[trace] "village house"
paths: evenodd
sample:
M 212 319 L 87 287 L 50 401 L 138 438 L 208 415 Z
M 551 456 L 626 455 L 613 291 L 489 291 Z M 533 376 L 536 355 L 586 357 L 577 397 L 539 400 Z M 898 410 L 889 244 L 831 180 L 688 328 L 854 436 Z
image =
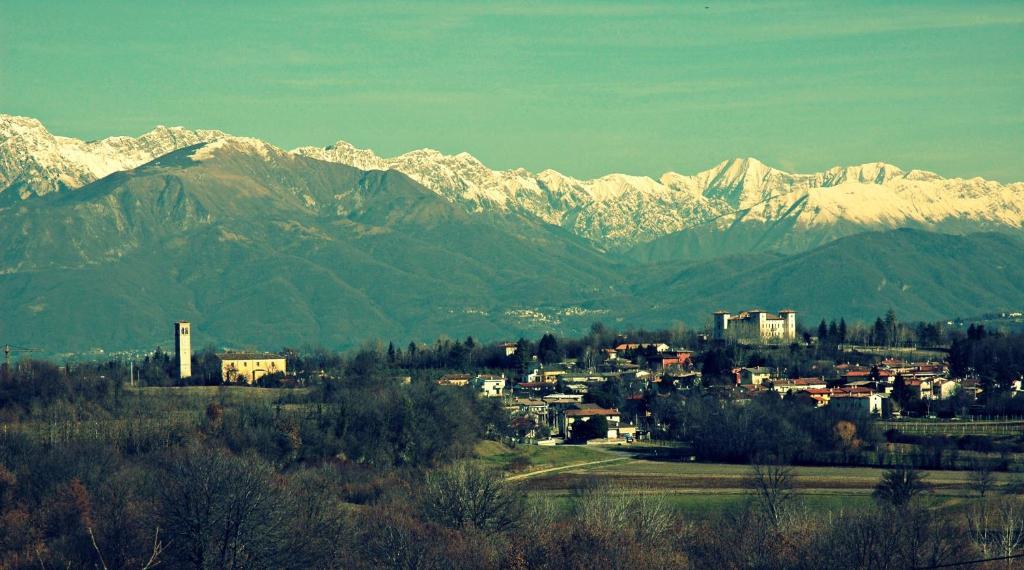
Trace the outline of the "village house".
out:
M 651 350 L 657 353 L 664 353 L 670 351 L 670 346 L 665 343 L 621 343 L 615 347 L 615 350 L 620 353 L 627 352 L 646 351 Z
M 557 388 L 556 384 L 540 382 L 522 382 L 513 386 L 513 393 L 517 396 L 525 396 L 540 397 L 555 392 Z
M 958 382 L 947 378 L 938 378 L 932 382 L 933 395 L 938 399 L 944 400 L 954 397 L 958 392 L 960 387 Z
M 599 416 L 603 417 L 607 420 L 608 430 L 606 436 L 609 440 L 618 438 L 618 430 L 620 422 L 620 414 L 618 410 L 613 408 L 609 409 L 601 408 L 594 404 L 577 404 L 576 406 L 563 410 L 559 416 L 559 426 L 565 439 L 572 439 L 572 434 L 573 426 L 582 421 L 586 421 Z
M 512 400 L 510 407 L 519 414 L 535 416 L 542 419 L 546 422 L 548 409 L 549 407 L 548 403 L 541 399 L 531 398 L 516 398 Z
M 505 375 L 479 374 L 472 378 L 471 383 L 480 394 L 486 397 L 501 397 L 505 394 L 506 380 Z
M 944 400 L 953 397 L 960 388 L 959 382 L 945 378 L 933 378 L 931 379 L 915 379 L 906 381 L 905 385 L 915 391 L 921 400 Z
M 518 344 L 513 342 L 505 342 L 500 345 L 500 347 L 504 352 L 504 356 L 509 357 L 515 355 L 518 350 Z
M 771 380 L 773 373 L 772 369 L 765 367 L 755 367 L 751 368 L 740 368 L 737 372 L 736 376 L 738 384 L 743 385 L 752 385 L 759 386 Z
M 241 352 L 224 352 L 217 355 L 221 368 L 221 379 L 226 382 L 242 382 L 253 384 L 266 375 L 278 373 L 286 374 L 286 358 L 280 355 L 271 353 Z
M 528 383 L 540 382 L 553 384 L 557 382 L 561 376 L 565 375 L 567 371 L 560 369 L 554 369 L 534 368 L 523 375 L 522 381 Z
M 773 390 L 777 392 L 783 397 L 789 393 L 805 391 L 811 389 L 824 389 L 828 386 L 824 379 L 820 378 L 798 378 L 789 380 L 781 380 L 773 383 Z
M 891 403 L 888 395 L 876 392 L 862 393 L 838 392 L 831 395 L 828 404 L 829 408 L 835 408 L 840 410 L 866 413 L 870 415 L 885 417 L 891 414 Z
M 812 388 L 802 391 L 805 393 L 814 401 L 817 407 L 822 407 L 828 405 L 831 397 L 832 391 L 824 388 Z
M 449 386 L 468 386 L 473 375 L 461 373 L 450 373 L 442 376 L 437 382 L 438 385 Z
M 581 403 L 584 395 L 568 394 L 550 394 L 543 397 L 542 400 L 552 407 L 561 406 L 569 407 Z
M 655 379 L 663 387 L 671 386 L 680 389 L 686 389 L 696 387 L 702 385 L 702 375 L 700 371 L 668 371 L 661 375 L 660 379 Z
M 679 352 L 669 352 L 662 355 L 658 364 L 662 369 L 677 368 L 687 368 L 692 366 L 692 352 L 677 351 Z

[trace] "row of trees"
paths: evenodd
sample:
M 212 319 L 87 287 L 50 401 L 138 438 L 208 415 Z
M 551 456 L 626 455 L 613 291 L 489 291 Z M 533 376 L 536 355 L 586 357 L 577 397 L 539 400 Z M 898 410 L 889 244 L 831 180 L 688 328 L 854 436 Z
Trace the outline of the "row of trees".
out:
M 685 398 L 678 395 L 653 399 L 652 410 L 657 422 L 664 426 L 664 436 L 674 440 L 691 442 L 695 455 L 703 460 L 745 463 L 767 454 L 785 463 L 860 463 L 859 453 L 881 443 L 881 436 L 866 414 L 839 412 L 829 408 L 818 409 L 810 399 L 794 396 L 781 399 L 771 394 L 756 398 L 747 406 L 724 405 L 711 394 L 692 394 Z

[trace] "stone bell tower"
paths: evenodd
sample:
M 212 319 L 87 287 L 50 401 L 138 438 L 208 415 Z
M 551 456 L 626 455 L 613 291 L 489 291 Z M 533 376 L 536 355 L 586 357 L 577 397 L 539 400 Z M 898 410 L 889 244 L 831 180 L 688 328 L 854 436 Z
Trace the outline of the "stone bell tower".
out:
M 179 371 L 178 375 L 179 379 L 185 379 L 191 377 L 191 327 L 189 321 L 180 321 L 174 323 L 175 337 L 175 353 L 179 363 Z

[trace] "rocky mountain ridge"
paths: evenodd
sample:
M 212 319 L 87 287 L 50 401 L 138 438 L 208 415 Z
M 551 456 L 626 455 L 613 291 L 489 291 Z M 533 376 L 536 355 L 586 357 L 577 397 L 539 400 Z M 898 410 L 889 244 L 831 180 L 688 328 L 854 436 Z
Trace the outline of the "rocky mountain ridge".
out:
M 787 252 L 802 251 L 834 238 L 866 231 L 906 227 L 957 232 L 988 230 L 1018 232 L 1024 227 L 1024 183 L 1003 184 L 979 178 L 944 178 L 932 172 L 903 169 L 883 162 L 831 168 L 819 173 L 795 174 L 773 168 L 753 158 L 731 159 L 696 174 L 665 173 L 658 179 L 617 173 L 586 181 L 548 169 L 535 174 L 525 169 L 494 170 L 466 152 L 449 156 L 432 149 L 419 149 L 389 159 L 341 140 L 327 147 L 299 147 L 289 153 L 318 160 L 348 165 L 363 170 L 397 170 L 470 213 L 527 216 L 566 229 L 604 249 L 639 251 L 638 256 L 653 261 L 684 257 L 708 258 L 719 254 L 721 241 L 742 244 L 741 251 L 757 248 Z M 133 168 L 183 147 L 230 137 L 221 131 L 159 127 L 138 137 L 112 137 L 90 142 L 52 135 L 35 119 L 0 114 L 0 205 L 79 187 L 117 171 Z

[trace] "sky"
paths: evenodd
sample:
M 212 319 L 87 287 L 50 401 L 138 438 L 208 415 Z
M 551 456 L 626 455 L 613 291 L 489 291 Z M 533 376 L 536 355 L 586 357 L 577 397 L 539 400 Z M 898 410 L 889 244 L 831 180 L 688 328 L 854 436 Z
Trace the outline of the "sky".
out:
M 692 174 L 728 158 L 751 156 L 788 171 L 813 172 L 833 166 L 879 161 L 956 176 L 981 176 L 1006 182 L 1024 181 L 1024 1 L 828 2 L 610 1 L 556 2 L 343 2 L 293 1 L 159 2 L 4 0 L 0 4 L 0 112 L 39 118 L 53 133 L 89 139 L 122 134 L 137 136 L 159 124 L 215 129 L 263 139 L 283 148 L 347 141 L 387 157 L 426 146 L 448 153 L 468 151 L 493 168 L 553 169 L 581 178 L 614 172 L 658 176 L 666 170 Z

